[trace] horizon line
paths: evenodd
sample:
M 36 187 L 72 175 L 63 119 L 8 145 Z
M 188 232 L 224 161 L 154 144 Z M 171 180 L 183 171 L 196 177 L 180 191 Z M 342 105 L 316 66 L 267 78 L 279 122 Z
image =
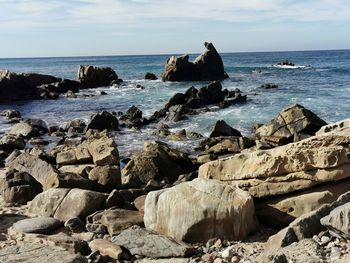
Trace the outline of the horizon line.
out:
M 150 56 L 177 56 L 185 54 L 194 55 L 196 55 L 204 53 L 193 52 L 185 53 L 187 52 L 183 53 L 160 53 L 156 54 L 152 53 L 144 54 L 130 54 L 108 55 L 82 55 L 60 56 L 40 56 L 34 57 L 30 56 L 20 57 L 0 57 L 0 60 L 13 59 L 38 59 L 61 58 L 77 58 L 100 57 L 117 57 Z M 277 50 L 255 51 L 231 51 L 217 52 L 220 54 L 230 54 L 251 53 L 275 53 L 282 52 L 280 53 L 293 52 L 306 52 L 329 51 L 346 51 L 350 50 L 350 48 L 340 48 L 338 49 L 316 49 L 294 50 Z

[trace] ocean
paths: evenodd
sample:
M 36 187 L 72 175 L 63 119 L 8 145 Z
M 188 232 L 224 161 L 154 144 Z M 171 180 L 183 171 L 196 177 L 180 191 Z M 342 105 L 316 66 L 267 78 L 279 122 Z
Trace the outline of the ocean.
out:
M 251 135 L 253 125 L 257 123 L 265 123 L 274 118 L 279 111 L 293 104 L 298 103 L 311 110 L 327 122 L 334 122 L 350 117 L 350 50 L 333 51 L 273 52 L 245 53 L 229 53 L 221 54 L 226 71 L 231 78 L 222 82 L 223 87 L 232 90 L 237 88 L 248 94 L 248 99 L 246 104 L 235 105 L 225 109 L 214 107 L 208 112 L 193 116 L 187 120 L 170 124 L 172 131 L 183 129 L 207 135 L 217 120 L 222 119 L 247 136 Z M 76 79 L 78 66 L 82 64 L 112 67 L 127 84 L 121 88 L 107 87 L 85 91 L 97 96 L 72 99 L 66 98 L 62 95 L 59 100 L 49 100 L 25 101 L 6 104 L 0 104 L 0 110 L 11 108 L 19 110 L 24 118 L 39 118 L 44 120 L 50 125 L 64 125 L 67 121 L 80 118 L 88 120 L 90 115 L 103 110 L 112 111 L 125 111 L 133 105 L 139 107 L 143 112 L 145 117 L 150 116 L 153 112 L 162 108 L 174 93 L 186 91 L 189 87 L 194 86 L 198 88 L 208 84 L 204 82 L 175 82 L 149 81 L 143 79 L 146 72 L 153 72 L 159 77 L 164 68 L 165 61 L 170 55 L 147 55 L 141 56 L 70 57 L 60 58 L 46 58 L 0 59 L 0 69 L 8 69 L 17 73 L 30 72 L 48 74 L 63 78 Z M 153 136 L 152 132 L 155 126 L 150 125 L 140 131 L 124 130 L 115 134 L 116 141 L 123 155 L 127 155 L 131 152 L 142 148 L 144 141 L 159 139 Z M 184 142 L 170 142 L 174 146 L 186 149 L 191 149 L 196 145 L 196 141 L 186 141 Z M 283 59 L 288 59 L 297 65 L 293 68 L 279 67 L 272 66 Z M 278 85 L 278 89 L 262 90 L 259 86 L 267 83 L 273 83 Z M 0 130 L 4 131 L 11 126 L 1 119 L 0 124 Z M 102 90 L 109 94 L 102 96 L 98 94 Z M 137 84 L 143 85 L 145 89 L 136 88 Z M 196 58 L 197 54 L 191 54 L 190 59 Z

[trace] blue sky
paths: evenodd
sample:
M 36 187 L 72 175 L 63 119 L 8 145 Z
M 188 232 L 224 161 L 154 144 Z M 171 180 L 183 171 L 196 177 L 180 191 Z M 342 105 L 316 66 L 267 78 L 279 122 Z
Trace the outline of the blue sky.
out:
M 204 41 L 212 41 L 220 52 L 295 50 L 330 49 L 343 49 L 350 48 L 350 0 L 195 0 L 39 0 L 0 0 L 0 57 L 72 56 L 89 55 L 163 54 L 202 52 Z

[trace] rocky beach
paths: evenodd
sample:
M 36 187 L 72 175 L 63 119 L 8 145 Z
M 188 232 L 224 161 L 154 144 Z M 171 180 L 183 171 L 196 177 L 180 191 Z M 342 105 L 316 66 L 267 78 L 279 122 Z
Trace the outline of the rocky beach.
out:
M 313 94 L 312 100 L 300 95 L 292 82 L 310 70 L 316 74 L 317 67 L 298 65 L 283 58 L 269 66 L 269 72 L 263 67 L 249 68 L 249 89 L 238 86 L 247 76 L 231 75 L 236 69 L 232 64 L 228 68 L 212 43 L 204 42 L 205 52 L 193 58 L 187 54 L 167 57 L 161 71 L 144 71 L 142 80 L 126 78 L 112 67 L 92 64 L 78 65 L 76 79 L 46 73 L 15 72 L 7 69 L 0 70 L 0 262 L 42 262 L 73 263 L 141 262 L 169 263 L 184 262 L 230 263 L 350 262 L 350 124 L 349 105 L 332 105 L 334 97 L 323 94 L 324 82 L 318 91 L 305 91 Z M 230 118 L 241 114 L 245 116 L 236 126 Z M 342 79 L 345 88 L 344 101 L 349 97 L 347 79 Z M 261 117 L 264 108 L 269 109 L 269 116 Z M 293 85 L 285 89 L 284 77 Z M 146 92 L 153 92 L 150 100 Z M 317 95 L 321 101 L 315 106 Z

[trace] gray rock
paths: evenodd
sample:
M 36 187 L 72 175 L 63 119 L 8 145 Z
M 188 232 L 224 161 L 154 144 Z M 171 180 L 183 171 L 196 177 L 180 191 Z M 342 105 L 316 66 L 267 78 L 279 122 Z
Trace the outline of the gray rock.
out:
M 23 122 L 21 122 L 16 124 L 9 130 L 9 132 L 7 133 L 14 135 L 20 135 L 24 137 L 29 138 L 34 137 L 39 135 L 39 133 L 38 129 L 33 127 L 27 123 Z
M 124 246 L 130 251 L 132 255 L 136 255 L 154 258 L 184 257 L 190 256 L 195 252 L 193 248 L 189 245 L 185 243 L 165 236 L 159 235 L 155 232 L 142 228 L 138 226 L 132 226 L 119 234 L 119 235 L 112 238 L 112 242 L 120 246 Z
M 50 246 L 31 242 L 20 245 L 12 246 L 7 247 L 0 250 L 0 262 L 5 262 L 37 263 L 41 262 L 60 263 L 87 263 L 86 258 L 81 257 L 77 257 L 77 255 L 72 254 L 63 248 L 56 246 Z
M 83 89 L 84 88 L 93 88 L 112 85 L 114 82 L 118 83 L 118 76 L 114 70 L 112 68 L 108 67 L 96 67 L 89 65 L 81 65 L 79 66 L 78 75 L 78 79 Z
M 62 221 L 59 220 L 54 218 L 48 217 L 35 217 L 37 218 L 32 218 L 20 220 L 13 224 L 14 229 L 19 232 L 26 233 L 27 233 L 50 234 L 52 231 L 58 228 L 63 225 Z
M 321 219 L 321 224 L 331 229 L 335 230 L 339 233 L 344 237 L 348 239 L 350 239 L 350 202 L 347 203 L 338 207 L 331 211 L 329 215 L 326 216 Z

